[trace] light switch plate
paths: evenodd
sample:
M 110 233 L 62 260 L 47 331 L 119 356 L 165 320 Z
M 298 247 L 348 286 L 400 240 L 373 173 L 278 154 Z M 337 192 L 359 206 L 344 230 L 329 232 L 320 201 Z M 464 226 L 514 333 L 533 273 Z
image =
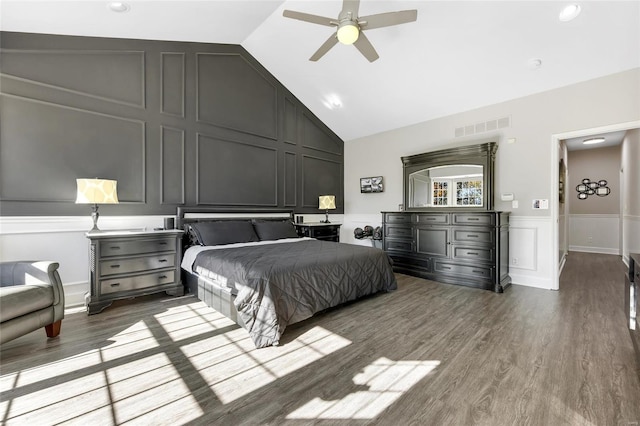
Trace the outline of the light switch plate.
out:
M 513 209 L 517 209 L 519 206 L 518 200 L 513 200 L 512 203 L 512 207 Z

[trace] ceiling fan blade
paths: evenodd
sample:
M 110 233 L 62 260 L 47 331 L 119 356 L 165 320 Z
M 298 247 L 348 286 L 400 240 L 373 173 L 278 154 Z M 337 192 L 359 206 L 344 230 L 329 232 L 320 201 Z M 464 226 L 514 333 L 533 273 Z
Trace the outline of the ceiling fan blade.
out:
M 369 62 L 373 62 L 379 58 L 379 56 L 373 46 L 369 40 L 361 30 L 359 36 L 354 45 L 369 61 Z
M 406 10 L 402 11 L 384 13 L 362 17 L 357 20 L 361 28 L 367 30 L 391 26 L 416 21 L 417 19 L 417 10 Z
M 343 0 L 343 7 L 341 12 L 340 13 L 339 17 L 343 19 L 343 16 L 350 12 L 351 14 L 351 18 L 354 19 L 358 16 L 359 6 L 360 0 Z
M 337 44 L 338 40 L 335 33 L 330 36 L 316 52 L 310 57 L 309 61 L 317 61 L 328 52 L 331 48 Z
M 306 13 L 288 10 L 283 10 L 283 16 L 286 17 L 303 21 L 321 25 L 328 26 L 336 26 L 337 24 L 334 19 L 320 16 Z

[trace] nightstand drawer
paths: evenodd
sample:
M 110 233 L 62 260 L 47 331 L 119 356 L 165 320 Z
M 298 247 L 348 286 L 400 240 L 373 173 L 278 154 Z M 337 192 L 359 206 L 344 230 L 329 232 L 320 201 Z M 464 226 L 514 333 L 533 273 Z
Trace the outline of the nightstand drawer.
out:
M 175 270 L 170 270 L 156 273 L 116 279 L 103 280 L 101 283 L 101 294 L 107 294 L 133 290 L 137 290 L 152 287 L 156 287 L 160 285 L 173 283 L 175 280 Z
M 163 255 L 134 258 L 129 258 L 114 260 L 100 261 L 100 275 L 102 277 L 111 275 L 138 272 L 157 269 L 173 267 L 175 266 L 175 254 L 170 253 Z
M 333 226 L 329 225 L 330 226 L 315 227 L 313 228 L 312 233 L 312 237 L 316 238 L 327 237 L 332 237 L 338 235 L 338 227 Z
M 175 251 L 175 238 L 156 238 L 158 239 L 138 240 L 127 240 L 105 241 L 101 243 L 101 257 L 130 255 L 163 252 Z

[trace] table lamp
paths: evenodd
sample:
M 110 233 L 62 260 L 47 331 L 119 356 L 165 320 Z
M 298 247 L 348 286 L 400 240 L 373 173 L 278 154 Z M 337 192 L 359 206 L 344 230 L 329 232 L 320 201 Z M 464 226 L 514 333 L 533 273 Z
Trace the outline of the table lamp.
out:
M 93 204 L 91 216 L 93 221 L 93 228 L 88 232 L 99 232 L 97 225 L 99 215 L 98 210 L 98 204 L 118 204 L 117 189 L 117 180 L 96 179 L 76 179 L 77 185 L 77 193 L 76 204 Z
M 325 209 L 325 220 L 320 222 L 323 223 L 330 223 L 328 217 L 328 210 L 331 209 L 336 209 L 335 196 L 336 195 L 323 195 L 319 196 L 319 209 Z

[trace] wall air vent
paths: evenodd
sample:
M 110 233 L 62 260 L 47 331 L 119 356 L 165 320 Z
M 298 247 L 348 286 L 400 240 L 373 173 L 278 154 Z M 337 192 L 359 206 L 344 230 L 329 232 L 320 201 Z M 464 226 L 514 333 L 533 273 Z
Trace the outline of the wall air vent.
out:
M 510 127 L 511 123 L 510 116 L 489 120 L 485 122 L 476 123 L 476 124 L 467 125 L 455 128 L 454 132 L 455 138 L 476 134 L 494 131 L 505 128 Z

